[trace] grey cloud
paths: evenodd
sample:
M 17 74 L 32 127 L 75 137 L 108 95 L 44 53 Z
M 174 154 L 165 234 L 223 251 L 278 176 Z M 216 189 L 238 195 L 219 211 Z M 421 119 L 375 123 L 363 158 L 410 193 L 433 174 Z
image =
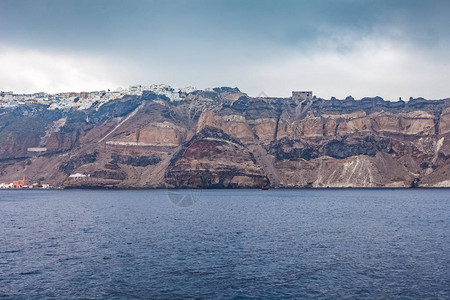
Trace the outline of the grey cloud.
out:
M 244 69 L 257 70 L 259 65 L 271 66 L 272 70 L 264 67 L 265 72 L 278 73 L 276 69 L 279 61 L 285 63 L 292 57 L 301 58 L 305 64 L 307 56 L 314 61 L 320 61 L 319 56 L 352 57 L 357 52 L 366 51 L 367 41 L 373 41 L 370 51 L 376 51 L 378 47 L 399 48 L 407 57 L 429 62 L 429 66 L 449 64 L 448 47 L 450 43 L 450 1 L 432 0 L 428 1 L 406 0 L 273 0 L 231 0 L 227 1 L 199 0 L 146 1 L 90 0 L 65 1 L 51 0 L 0 0 L 0 46 L 52 53 L 74 53 L 81 56 L 99 55 L 127 62 L 141 70 L 134 74 L 116 74 L 115 78 L 122 76 L 123 82 L 151 80 L 182 82 L 182 77 L 191 81 L 184 83 L 203 86 L 215 83 L 245 85 L 258 89 L 257 79 L 269 84 L 264 74 L 246 77 L 241 75 Z M 296 70 L 291 72 L 292 82 L 305 79 Z M 354 67 L 351 60 L 344 59 L 346 66 Z M 334 77 L 341 76 L 336 67 Z M 402 76 L 399 68 L 395 76 Z M 441 74 L 441 78 L 448 78 L 447 74 Z M 279 91 L 275 86 L 267 89 Z M 324 88 L 330 82 L 323 82 Z
M 161 39 L 167 44 L 187 43 L 191 41 L 204 44 L 218 42 L 227 39 L 244 43 L 271 44 L 299 47 L 309 44 L 320 38 L 330 37 L 340 31 L 351 32 L 357 36 L 372 34 L 380 27 L 392 27 L 397 29 L 395 37 L 419 43 L 435 43 L 449 38 L 450 24 L 447 14 L 450 8 L 450 1 L 398 1 L 356 1 L 352 0 L 302 1 L 283 0 L 279 1 L 254 0 L 240 1 L 121 1 L 114 0 L 80 1 L 19 1 L 2 0 L 0 4 L 1 34 L 8 41 L 28 45 L 60 47 L 72 47 L 78 49 L 100 49 L 111 48 L 125 50 L 127 46 L 138 47 L 150 47 L 155 43 L 152 39 Z

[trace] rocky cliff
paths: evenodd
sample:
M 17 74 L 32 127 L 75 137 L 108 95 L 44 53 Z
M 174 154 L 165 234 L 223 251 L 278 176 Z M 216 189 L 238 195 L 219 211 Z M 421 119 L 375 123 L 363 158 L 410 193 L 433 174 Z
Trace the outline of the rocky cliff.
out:
M 344 100 L 331 99 L 296 100 L 291 98 L 252 98 L 235 88 L 218 88 L 211 91 L 197 91 L 184 95 L 182 101 L 172 103 L 166 98 L 148 92 L 140 96 L 129 96 L 103 104 L 99 103 L 87 110 L 50 110 L 45 106 L 37 104 L 0 109 L 0 183 L 7 183 L 25 176 L 32 182 L 43 181 L 57 187 L 174 188 L 179 187 L 227 188 L 272 186 L 281 187 L 450 187 L 450 99 L 433 101 L 419 98 L 408 101 L 390 102 L 377 97 L 358 100 L 349 97 Z M 87 174 L 84 178 L 73 179 L 68 176 L 75 173 Z

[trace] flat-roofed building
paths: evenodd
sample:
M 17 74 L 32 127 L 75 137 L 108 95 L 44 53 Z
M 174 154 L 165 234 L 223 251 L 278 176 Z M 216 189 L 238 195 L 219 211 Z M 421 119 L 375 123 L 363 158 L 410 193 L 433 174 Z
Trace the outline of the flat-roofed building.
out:
M 33 148 L 27 148 L 27 151 L 30 152 L 46 152 L 47 150 L 47 148 L 35 147 Z
M 313 97 L 313 92 L 311 91 L 293 91 L 292 94 L 292 99 L 295 100 L 311 100 Z

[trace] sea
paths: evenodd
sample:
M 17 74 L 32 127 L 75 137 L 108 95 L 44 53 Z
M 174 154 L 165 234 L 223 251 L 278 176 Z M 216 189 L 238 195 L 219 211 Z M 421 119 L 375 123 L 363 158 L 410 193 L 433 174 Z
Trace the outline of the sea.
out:
M 0 299 L 304 299 L 450 299 L 450 189 L 330 189 L 274 190 L 144 190 L 128 191 L 116 190 L 0 191 Z

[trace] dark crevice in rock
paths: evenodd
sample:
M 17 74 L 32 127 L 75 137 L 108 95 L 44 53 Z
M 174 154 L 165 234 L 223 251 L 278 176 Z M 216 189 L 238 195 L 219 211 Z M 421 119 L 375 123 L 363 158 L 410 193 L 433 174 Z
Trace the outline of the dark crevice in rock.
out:
M 63 163 L 59 166 L 59 170 L 68 175 L 81 166 L 89 163 L 93 163 L 97 160 L 98 152 L 92 152 L 94 153 L 85 154 L 71 158 L 69 161 Z
M 145 167 L 149 165 L 154 165 L 158 164 L 161 160 L 162 159 L 156 156 L 157 155 L 147 156 L 130 156 L 126 155 L 112 154 L 111 157 L 112 158 L 111 163 L 113 165 L 117 165 L 118 163 L 132 166 L 137 167 Z

